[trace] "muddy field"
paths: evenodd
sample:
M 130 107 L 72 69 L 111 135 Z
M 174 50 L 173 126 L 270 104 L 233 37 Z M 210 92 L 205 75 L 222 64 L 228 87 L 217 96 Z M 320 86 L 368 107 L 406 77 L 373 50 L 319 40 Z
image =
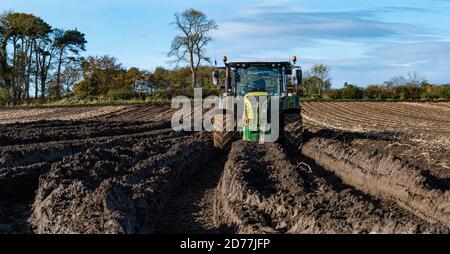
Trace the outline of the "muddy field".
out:
M 303 104 L 303 115 L 305 126 L 305 142 L 300 151 L 292 151 L 278 143 L 256 144 L 236 140 L 229 151 L 217 152 L 212 148 L 211 134 L 206 132 L 173 132 L 170 127 L 170 119 L 174 111 L 169 105 L 97 106 L 58 108 L 0 109 L 0 233 L 450 233 L 450 103 L 326 102 L 309 102 Z

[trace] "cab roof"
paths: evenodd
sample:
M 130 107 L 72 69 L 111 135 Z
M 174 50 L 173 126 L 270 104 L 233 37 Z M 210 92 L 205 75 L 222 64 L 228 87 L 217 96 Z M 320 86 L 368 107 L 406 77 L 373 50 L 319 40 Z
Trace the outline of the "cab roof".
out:
M 242 61 L 244 62 L 229 62 L 225 65 L 232 67 L 242 67 L 243 65 L 250 66 L 271 66 L 275 65 L 275 67 L 289 67 L 293 65 L 289 62 L 249 62 Z

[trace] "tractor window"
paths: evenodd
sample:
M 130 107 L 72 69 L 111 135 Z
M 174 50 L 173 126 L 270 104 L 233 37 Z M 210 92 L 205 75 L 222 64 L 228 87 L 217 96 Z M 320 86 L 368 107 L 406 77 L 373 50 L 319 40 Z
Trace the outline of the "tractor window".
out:
M 280 72 L 278 68 L 274 68 L 267 66 L 252 66 L 248 68 L 239 68 L 235 74 L 236 78 L 236 86 L 238 95 L 243 96 L 250 92 L 267 92 L 271 95 L 279 95 L 279 78 Z

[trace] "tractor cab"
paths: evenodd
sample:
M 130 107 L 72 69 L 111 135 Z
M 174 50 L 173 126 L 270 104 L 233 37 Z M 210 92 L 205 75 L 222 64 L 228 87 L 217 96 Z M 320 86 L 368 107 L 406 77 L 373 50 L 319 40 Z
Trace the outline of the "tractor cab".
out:
M 297 85 L 301 82 L 302 74 L 300 67 L 288 62 L 226 62 L 225 58 L 225 67 L 217 69 L 213 74 L 213 81 L 217 86 L 219 83 L 219 77 L 224 74 L 219 72 L 222 70 L 225 72 L 225 82 L 222 86 L 228 95 L 243 96 L 251 92 L 266 92 L 270 96 L 282 96 L 290 92 L 296 92 Z M 296 60 L 295 56 L 292 60 Z
M 243 98 L 243 108 L 244 110 L 242 119 L 242 139 L 246 141 L 253 141 L 266 142 L 264 137 L 267 137 L 267 133 L 271 133 L 274 131 L 271 124 L 276 120 L 280 138 L 289 142 L 298 147 L 301 140 L 301 130 L 300 97 L 296 94 L 302 79 L 302 72 L 300 67 L 295 65 L 297 58 L 293 57 L 292 62 L 228 62 L 225 56 L 224 61 L 225 67 L 217 68 L 213 74 L 213 83 L 225 89 L 222 97 L 228 97 L 233 96 Z M 229 131 L 223 131 L 223 127 L 226 123 L 235 122 L 239 116 L 235 115 L 231 120 L 229 115 L 225 115 L 217 114 L 215 121 L 215 129 L 214 142 L 216 147 L 222 149 L 225 147 L 230 135 Z M 270 99 L 274 97 L 279 98 L 277 107 L 279 111 L 274 112 L 270 109 L 274 108 Z M 224 84 L 219 84 L 222 79 Z
M 230 63 L 232 73 L 234 74 L 234 93 L 239 96 L 244 96 L 249 93 L 258 92 L 266 92 L 270 96 L 279 96 L 283 91 L 286 83 L 285 80 L 285 67 L 278 67 L 276 63 L 271 64 L 269 63 L 264 64 L 256 63 Z

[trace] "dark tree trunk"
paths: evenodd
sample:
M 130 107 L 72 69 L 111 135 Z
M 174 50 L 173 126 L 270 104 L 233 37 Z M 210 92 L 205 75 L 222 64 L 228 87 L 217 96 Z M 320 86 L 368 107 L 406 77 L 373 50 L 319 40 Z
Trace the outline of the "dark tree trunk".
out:
M 39 98 L 38 97 L 38 90 L 39 72 L 39 56 L 37 48 L 37 45 L 35 41 L 35 59 L 36 63 L 35 78 L 35 99 Z
M 19 83 L 19 95 L 18 99 L 22 101 L 25 97 L 26 83 L 25 77 L 26 79 L 26 60 L 27 52 L 25 49 L 25 44 L 24 39 L 25 38 L 21 37 L 21 52 L 22 56 L 20 60 L 20 64 Z
M 26 84 L 26 90 L 25 88 L 26 95 L 26 99 L 29 99 L 30 97 L 30 87 L 32 71 L 32 62 L 33 52 L 33 44 L 32 42 L 28 42 L 30 43 L 28 65 L 27 77 Z
M 197 79 L 196 72 L 194 64 L 194 57 L 193 52 L 190 52 L 190 56 L 189 54 L 190 60 L 190 65 L 192 81 L 192 85 L 195 89 L 197 83 Z
M 40 73 L 41 91 L 41 99 L 45 99 L 45 94 L 46 76 L 46 71 L 45 67 L 46 63 L 46 57 L 44 56 L 43 55 L 42 60 Z
M 6 39 L 3 41 L 1 41 L 0 50 L 0 79 L 1 77 L 4 81 L 6 87 L 8 87 L 10 84 L 10 79 L 8 67 L 7 58 L 7 41 Z
M 197 76 L 195 71 L 193 71 L 192 74 L 192 79 L 193 87 L 195 88 L 197 85 Z
M 45 85 L 46 79 L 45 75 L 41 74 L 41 81 L 40 79 L 41 85 L 41 98 L 44 99 L 45 99 Z
M 13 40 L 13 60 L 11 77 L 12 79 L 12 86 L 14 90 L 14 95 L 16 95 L 16 88 L 15 90 L 16 82 L 16 74 L 15 76 L 16 68 L 16 63 L 17 45 L 17 40 L 15 37 Z
M 56 97 L 59 98 L 60 98 L 60 92 L 61 88 L 60 81 L 61 67 L 62 63 L 63 49 L 61 49 L 59 53 L 58 66 L 57 71 L 57 75 L 56 88 Z

